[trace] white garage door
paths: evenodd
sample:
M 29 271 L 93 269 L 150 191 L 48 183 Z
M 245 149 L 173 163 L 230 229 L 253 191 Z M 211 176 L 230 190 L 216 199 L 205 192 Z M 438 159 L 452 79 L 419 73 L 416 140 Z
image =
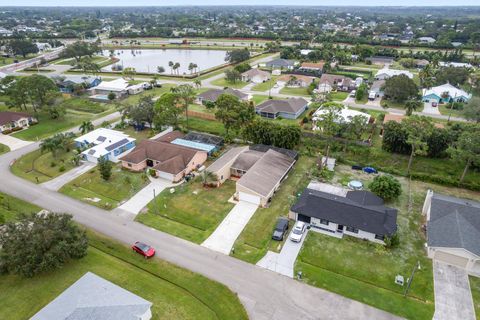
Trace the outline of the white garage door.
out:
M 157 172 L 158 177 L 163 178 L 170 181 L 173 181 L 173 175 L 169 173 L 158 171 Z
M 467 267 L 468 259 L 457 255 L 455 255 L 441 251 L 436 251 L 435 254 L 434 259 L 445 263 L 463 268 Z
M 260 198 L 261 197 L 257 196 L 242 192 L 239 192 L 239 199 L 240 201 L 244 201 L 252 203 L 258 205 L 260 204 Z

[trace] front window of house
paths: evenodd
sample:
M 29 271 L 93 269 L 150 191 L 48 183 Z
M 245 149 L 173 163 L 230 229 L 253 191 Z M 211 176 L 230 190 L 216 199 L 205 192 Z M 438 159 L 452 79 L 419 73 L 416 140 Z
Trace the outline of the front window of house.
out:
M 354 233 L 358 233 L 359 231 L 359 230 L 353 227 L 347 226 L 346 229 L 348 232 Z

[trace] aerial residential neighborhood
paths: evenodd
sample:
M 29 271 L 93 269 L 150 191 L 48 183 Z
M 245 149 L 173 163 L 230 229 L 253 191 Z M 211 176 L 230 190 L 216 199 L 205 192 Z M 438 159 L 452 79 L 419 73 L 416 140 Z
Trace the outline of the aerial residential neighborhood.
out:
M 174 0 L 168 4 L 139 2 L 71 3 L 20 0 L 0 7 L 0 318 L 49 320 L 252 319 L 399 319 L 480 320 L 480 7 L 465 0 L 445 6 L 439 1 L 421 3 L 366 2 L 353 5 L 343 0 L 324 4 L 283 2 L 185 3 Z

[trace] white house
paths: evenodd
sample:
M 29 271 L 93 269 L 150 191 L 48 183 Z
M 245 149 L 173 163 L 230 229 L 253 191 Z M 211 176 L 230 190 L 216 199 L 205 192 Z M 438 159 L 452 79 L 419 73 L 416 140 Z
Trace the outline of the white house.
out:
M 98 96 L 96 97 L 107 95 L 111 93 L 115 94 L 116 98 L 120 98 L 124 97 L 128 95 L 128 90 L 130 86 L 128 81 L 122 78 L 121 78 L 110 81 L 103 81 L 98 85 L 89 89 L 93 97 Z
M 427 44 L 431 44 L 436 42 L 436 40 L 434 38 L 430 37 L 419 37 L 418 40 L 420 43 Z
M 370 192 L 366 191 L 349 191 L 344 194 L 337 194 L 306 188 L 296 202 L 290 209 L 289 218 L 292 219 L 305 222 L 310 224 L 311 230 L 339 238 L 341 238 L 345 235 L 367 240 L 377 243 L 384 244 L 385 237 L 390 237 L 397 232 L 397 210 L 389 207 L 385 207 L 382 199 Z
M 473 68 L 473 67 L 470 63 L 452 62 L 439 62 L 439 65 L 442 67 L 447 67 L 464 68 Z
M 365 125 L 370 121 L 371 117 L 369 114 L 355 110 L 347 108 L 348 107 L 343 107 L 336 116 L 335 122 L 340 123 L 348 123 L 356 116 L 361 116 L 364 120 Z M 313 126 L 313 130 L 322 130 L 317 124 L 322 118 L 322 116 L 329 112 L 329 111 L 321 107 L 316 110 L 312 116 Z
M 271 77 L 269 72 L 264 71 L 257 68 L 253 68 L 241 74 L 242 81 L 246 82 L 261 83 L 268 81 Z
M 87 149 L 82 152 L 83 159 L 97 164 L 99 158 L 103 156 L 107 159 L 115 163 L 120 161 L 119 159 L 132 151 L 135 146 L 135 139 L 122 132 L 105 128 L 99 128 L 75 139 L 74 140 L 77 147 Z
M 433 102 L 433 101 L 438 103 L 443 102 L 447 103 L 452 102 L 466 102 L 470 100 L 472 96 L 463 90 L 456 87 L 448 83 L 446 84 L 422 90 L 422 100 L 425 102 Z
M 400 70 L 385 68 L 378 70 L 375 76 L 375 80 L 385 80 L 390 78 L 394 76 L 405 75 L 409 78 L 413 80 L 413 74 L 410 72 L 406 70 Z
M 435 193 L 430 190 L 427 193 L 422 212 L 426 216 L 427 224 L 427 252 L 429 258 L 465 269 L 470 275 L 480 276 L 480 203 L 475 201 L 447 196 Z

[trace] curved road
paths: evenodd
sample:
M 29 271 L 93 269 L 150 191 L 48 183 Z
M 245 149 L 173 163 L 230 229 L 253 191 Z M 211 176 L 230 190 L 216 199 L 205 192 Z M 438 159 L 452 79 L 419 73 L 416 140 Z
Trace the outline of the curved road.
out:
M 12 174 L 10 170 L 10 164 L 21 156 L 38 148 L 39 141 L 25 147 L 0 156 L 0 191 L 35 204 L 50 211 L 70 213 L 81 224 L 96 231 L 126 244 L 130 244 L 136 241 L 143 241 L 156 247 L 158 257 L 222 283 L 238 294 L 251 319 L 377 319 L 396 319 L 398 318 L 388 313 L 324 290 L 310 286 L 300 282 L 234 258 L 216 252 L 151 228 L 121 216 L 81 202 L 22 179 Z M 98 119 L 99 123 L 105 119 Z

